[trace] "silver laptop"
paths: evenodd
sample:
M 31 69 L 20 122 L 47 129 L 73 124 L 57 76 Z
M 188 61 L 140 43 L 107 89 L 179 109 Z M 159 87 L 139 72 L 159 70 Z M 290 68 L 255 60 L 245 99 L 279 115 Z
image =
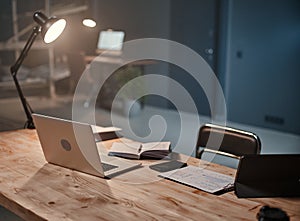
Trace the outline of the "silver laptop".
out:
M 98 39 L 97 48 L 96 53 L 98 54 L 105 53 L 102 55 L 109 56 L 120 56 L 122 53 L 123 44 L 125 36 L 125 32 L 123 31 L 116 31 L 109 29 L 110 30 L 100 31 Z
M 101 177 L 109 177 L 125 171 L 139 167 L 140 163 L 134 163 L 114 157 L 107 156 L 105 149 L 100 154 L 96 145 L 101 145 L 101 142 L 96 144 L 95 138 L 92 129 L 91 125 L 47 116 L 38 114 L 33 114 L 32 116 L 34 121 L 46 161 L 50 163 L 54 164 L 79 171 Z

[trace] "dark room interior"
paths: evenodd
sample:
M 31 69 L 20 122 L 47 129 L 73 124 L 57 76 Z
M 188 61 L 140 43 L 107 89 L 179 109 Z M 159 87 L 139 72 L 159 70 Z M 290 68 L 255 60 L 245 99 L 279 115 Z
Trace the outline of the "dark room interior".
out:
M 37 37 L 18 72 L 18 79 L 28 103 L 34 112 L 70 120 L 74 119 L 75 96 L 86 70 L 92 72 L 86 79 L 89 85 L 79 103 L 81 112 L 76 119 L 89 124 L 92 118 L 99 125 L 121 127 L 128 138 L 148 142 L 158 139 L 171 141 L 173 151 L 196 157 L 195 149 L 199 127 L 196 117 L 202 123 L 218 122 L 223 115 L 218 115 L 219 106 L 224 95 L 226 108 L 225 119 L 228 126 L 252 132 L 260 138 L 262 154 L 300 154 L 300 88 L 298 84 L 300 80 L 300 0 L 187 0 L 59 0 L 2 0 L 0 10 L 0 133 L 23 129 L 26 117 L 10 72 L 12 66 L 20 54 L 33 28 L 36 24 L 33 19 L 34 12 L 39 11 L 50 17 L 54 15 L 65 19 L 67 24 L 63 34 L 52 44 L 43 44 L 41 35 Z M 179 65 L 164 60 L 144 59 L 121 66 L 110 76 L 101 89 L 97 91 L 98 75 L 115 66 L 108 62 L 104 65 L 96 62 L 99 51 L 100 33 L 110 31 L 124 33 L 123 45 L 133 45 L 140 40 L 162 39 L 187 48 L 204 59 L 207 68 L 213 72 L 217 80 L 217 85 L 211 82 L 207 86 L 214 96 L 208 97 L 207 92 L 191 74 Z M 128 111 L 128 119 L 124 118 L 127 103 L 120 103 L 114 120 L 112 115 L 115 99 L 122 87 L 131 80 L 154 75 L 164 80 L 154 82 L 146 81 L 134 88 L 135 93 L 146 92 Z M 0 209 L 0 220 L 24 220 L 5 210 L 3 205 Z M 189 105 L 181 90 L 171 85 L 173 81 L 178 83 L 186 92 L 193 101 L 193 105 Z M 167 52 L 170 57 L 177 57 L 188 63 L 194 61 L 171 50 Z M 86 27 L 80 22 L 85 18 L 92 18 L 96 23 L 96 27 Z M 218 85 L 222 86 L 222 97 L 216 92 Z M 157 49 L 158 45 L 151 45 L 148 50 Z M 136 48 L 137 53 L 147 53 Z M 160 91 L 155 94 L 146 91 Z

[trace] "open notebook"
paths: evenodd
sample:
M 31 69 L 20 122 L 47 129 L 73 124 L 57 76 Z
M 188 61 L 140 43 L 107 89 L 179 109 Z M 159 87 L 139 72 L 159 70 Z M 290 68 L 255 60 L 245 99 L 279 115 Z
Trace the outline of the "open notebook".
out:
M 110 157 L 111 156 L 116 156 L 133 159 L 148 158 L 153 158 L 160 159 L 166 157 L 170 152 L 170 142 L 153 142 L 145 143 L 137 142 L 131 141 L 133 142 L 114 142 L 109 152 Z

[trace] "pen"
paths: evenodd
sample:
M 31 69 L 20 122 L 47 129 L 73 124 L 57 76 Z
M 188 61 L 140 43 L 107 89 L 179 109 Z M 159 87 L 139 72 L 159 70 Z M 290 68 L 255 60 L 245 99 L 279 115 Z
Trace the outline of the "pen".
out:
M 142 144 L 140 144 L 138 151 L 139 154 L 142 150 Z

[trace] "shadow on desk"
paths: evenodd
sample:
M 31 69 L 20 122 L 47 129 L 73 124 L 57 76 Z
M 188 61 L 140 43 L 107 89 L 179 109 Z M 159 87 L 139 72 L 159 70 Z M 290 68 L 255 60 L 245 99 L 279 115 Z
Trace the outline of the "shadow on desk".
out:
M 51 211 L 55 210 L 59 217 L 72 217 L 72 214 L 66 214 L 66 211 L 71 211 L 70 207 L 81 209 L 95 206 L 92 205 L 106 203 L 115 200 L 106 179 L 96 178 L 94 176 L 82 173 L 51 164 L 46 163 L 43 167 L 38 170 L 19 190 L 16 190 L 19 195 L 25 200 L 29 201 L 27 205 L 30 207 L 42 208 L 41 212 L 47 213 L 42 216 L 51 219 Z M 95 218 L 95 214 L 90 215 Z M 77 208 L 79 204 L 81 208 Z M 99 213 L 101 213 L 100 208 L 99 209 Z M 44 199 L 41 202 L 40 199 Z

